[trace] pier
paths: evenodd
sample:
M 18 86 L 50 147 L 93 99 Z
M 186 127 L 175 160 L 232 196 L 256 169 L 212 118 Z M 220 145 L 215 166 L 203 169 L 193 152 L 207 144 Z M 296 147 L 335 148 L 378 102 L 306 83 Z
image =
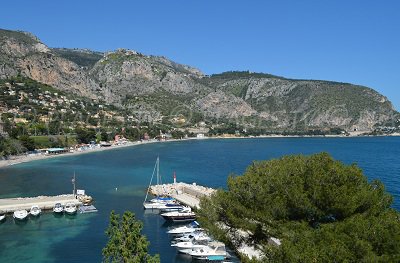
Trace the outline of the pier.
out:
M 190 184 L 179 182 L 181 183 L 166 184 L 158 185 L 154 185 L 150 187 L 150 192 L 154 195 L 166 195 L 174 198 L 181 203 L 182 203 L 191 207 L 199 208 L 200 198 L 205 196 L 207 197 L 216 191 L 215 189 L 198 185 L 194 183 Z
M 44 196 L 21 198 L 12 198 L 0 199 L 0 213 L 11 213 L 17 210 L 25 209 L 29 211 L 33 205 L 36 205 L 43 210 L 48 210 L 52 209 L 56 203 L 61 203 L 63 206 L 67 203 L 73 203 L 77 206 L 81 206 L 83 202 L 83 198 L 87 199 L 92 197 L 86 196 L 76 196 L 72 194 L 62 194 L 64 195 L 50 196 Z

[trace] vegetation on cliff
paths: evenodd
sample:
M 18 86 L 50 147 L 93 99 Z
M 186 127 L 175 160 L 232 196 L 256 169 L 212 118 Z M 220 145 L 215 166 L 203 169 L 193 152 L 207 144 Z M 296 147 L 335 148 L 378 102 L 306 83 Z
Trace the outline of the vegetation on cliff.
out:
M 287 156 L 275 160 L 256 162 L 249 166 L 243 176 L 229 176 L 227 190 L 219 190 L 209 199 L 202 199 L 200 214 L 202 223 L 218 238 L 235 243 L 243 241 L 244 236 L 237 236 L 239 229 L 251 234 L 244 242 L 256 244 L 262 251 L 265 257 L 261 262 L 398 262 L 400 258 L 400 213 L 391 208 L 392 198 L 385 190 L 383 184 L 377 180 L 369 182 L 360 169 L 355 164 L 347 165 L 335 160 L 326 153 L 309 156 Z M 279 238 L 282 242 L 280 246 L 271 245 L 268 241 L 272 237 Z

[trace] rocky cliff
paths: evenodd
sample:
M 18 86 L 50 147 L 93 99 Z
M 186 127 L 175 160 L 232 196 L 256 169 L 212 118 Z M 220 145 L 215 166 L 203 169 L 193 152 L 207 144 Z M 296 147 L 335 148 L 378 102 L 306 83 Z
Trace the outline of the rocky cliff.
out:
M 220 121 L 240 122 L 245 126 L 252 127 L 261 126 L 279 130 L 291 130 L 320 129 L 338 127 L 348 130 L 370 130 L 378 123 L 387 121 L 397 114 L 389 100 L 370 88 L 350 84 L 324 81 L 288 79 L 267 74 L 244 72 L 229 72 L 206 77 L 200 70 L 173 62 L 163 57 L 143 55 L 135 51 L 120 49 L 116 51 L 104 53 L 78 49 L 50 49 L 29 33 L 5 30 L 0 30 L 0 79 L 20 74 L 64 91 L 68 91 L 94 99 L 104 100 L 117 106 L 126 108 L 132 115 L 146 116 L 147 120 L 158 120 L 164 116 L 173 117 L 182 115 L 189 119 L 195 115 L 197 119 L 208 119 L 213 122 Z

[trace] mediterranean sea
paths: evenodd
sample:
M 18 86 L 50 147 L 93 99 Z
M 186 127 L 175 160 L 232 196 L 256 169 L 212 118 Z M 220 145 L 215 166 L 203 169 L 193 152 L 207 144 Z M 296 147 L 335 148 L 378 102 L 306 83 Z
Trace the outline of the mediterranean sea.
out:
M 73 192 L 71 180 L 75 171 L 78 189 L 83 189 L 95 199 L 95 205 L 100 212 L 89 214 L 79 214 L 73 217 L 54 217 L 52 213 L 44 213 L 37 220 L 30 219 L 24 224 L 16 224 L 10 215 L 0 226 L 0 262 L 100 262 L 102 258 L 101 251 L 107 241 L 104 231 L 107 227 L 110 210 L 120 213 L 131 209 L 144 224 L 143 232 L 149 238 L 151 254 L 160 253 L 161 262 L 191 262 L 188 258 L 176 253 L 176 249 L 170 246 L 170 237 L 166 234 L 167 226 L 163 218 L 156 214 L 144 212 L 142 205 L 157 156 L 160 156 L 160 172 L 165 182 L 172 182 L 174 170 L 178 181 L 203 185 L 216 188 L 226 188 L 226 178 L 231 174 L 241 175 L 253 160 L 267 160 L 289 154 L 310 154 L 324 151 L 347 164 L 355 163 L 360 166 L 369 180 L 378 179 L 384 183 L 388 192 L 394 196 L 393 208 L 400 209 L 400 137 L 362 137 L 358 138 L 280 138 L 248 139 L 221 139 L 195 140 L 149 144 L 81 155 L 63 157 L 24 163 L 0 169 L 0 198 L 46 195 L 54 195 Z

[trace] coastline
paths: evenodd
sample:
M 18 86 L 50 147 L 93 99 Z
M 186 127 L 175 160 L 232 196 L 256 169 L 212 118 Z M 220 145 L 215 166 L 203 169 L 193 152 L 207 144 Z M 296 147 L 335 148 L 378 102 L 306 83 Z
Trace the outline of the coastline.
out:
M 391 134 L 389 135 L 380 135 L 368 136 L 352 135 L 348 136 L 340 135 L 327 135 L 323 136 L 309 135 L 272 135 L 250 136 L 219 136 L 213 137 L 195 138 L 173 139 L 165 141 L 152 140 L 144 141 L 139 141 L 131 142 L 121 145 L 116 145 L 109 147 L 98 148 L 82 151 L 76 151 L 62 154 L 48 155 L 43 154 L 39 155 L 24 155 L 12 156 L 7 160 L 0 160 L 0 168 L 16 165 L 17 164 L 53 158 L 57 158 L 85 154 L 110 150 L 115 150 L 128 147 L 132 147 L 140 145 L 159 143 L 177 142 L 182 141 L 199 140 L 222 139 L 254 139 L 277 138 L 349 138 L 382 137 L 396 137 L 400 136 L 400 134 Z

